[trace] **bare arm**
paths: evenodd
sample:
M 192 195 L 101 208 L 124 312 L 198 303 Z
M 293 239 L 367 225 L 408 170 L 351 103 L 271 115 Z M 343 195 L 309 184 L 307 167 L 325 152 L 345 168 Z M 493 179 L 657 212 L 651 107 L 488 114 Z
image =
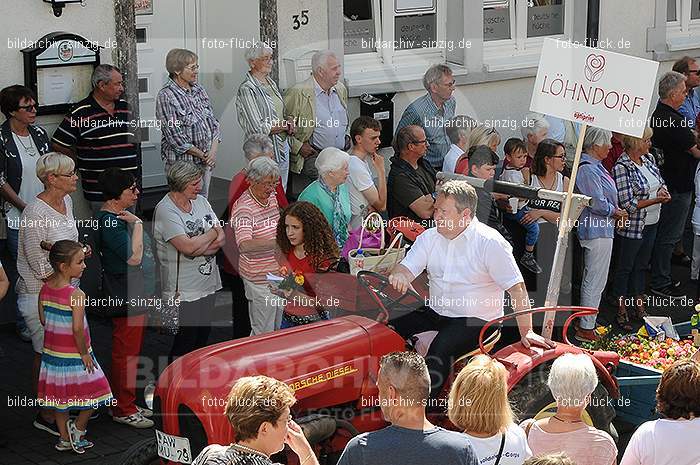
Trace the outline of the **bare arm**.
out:
M 392 286 L 399 292 L 403 294 L 410 288 L 412 282 L 415 278 L 408 268 L 403 265 L 399 264 L 394 267 L 394 268 L 389 276 L 389 281 Z
M 190 256 L 202 256 L 213 242 L 217 239 L 218 233 L 215 228 L 214 228 L 201 235 L 190 237 L 185 234 L 177 235 L 168 241 L 182 254 Z
M 53 144 L 52 142 L 52 147 L 53 151 L 61 153 L 66 155 L 70 157 L 75 160 L 76 156 L 75 150 L 73 148 L 69 148 L 62 145 L 54 142 Z
M 207 249 L 207 250 L 202 254 L 206 256 L 215 255 L 220 248 L 224 245 L 225 241 L 225 235 L 223 230 L 220 226 L 213 229 L 215 229 L 217 233 L 217 238 L 211 243 Z
M 243 241 L 239 244 L 239 250 L 241 254 L 251 255 L 254 256 L 261 253 L 266 253 L 273 249 L 276 245 L 276 239 L 251 239 Z
M 85 295 L 83 291 L 77 289 L 71 296 L 72 320 L 72 331 L 76 346 L 86 369 L 91 374 L 95 369 L 94 363 L 91 356 L 88 351 L 85 334 L 84 322 L 85 308 L 84 303 Z
M 27 204 L 18 196 L 12 188 L 9 183 L 4 183 L 0 188 L 0 195 L 14 206 L 21 212 L 25 208 Z
M 432 196 L 428 194 L 421 197 L 412 202 L 408 207 L 417 215 L 423 219 L 430 219 L 432 216 L 434 208 L 434 200 Z
M 521 341 L 524 346 L 529 348 L 532 345 L 548 348 L 552 348 L 556 345 L 551 341 L 546 339 L 539 335 L 534 333 L 532 326 L 532 318 L 530 314 L 524 315 L 516 317 L 521 337 Z M 515 312 L 531 309 L 530 300 L 524 283 L 520 282 L 507 290 L 513 302 L 513 308 Z

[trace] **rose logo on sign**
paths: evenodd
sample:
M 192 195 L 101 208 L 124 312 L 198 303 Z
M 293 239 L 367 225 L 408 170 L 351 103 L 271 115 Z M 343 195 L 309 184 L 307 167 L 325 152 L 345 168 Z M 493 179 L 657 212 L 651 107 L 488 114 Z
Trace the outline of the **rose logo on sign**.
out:
M 70 61 L 73 57 L 74 52 L 71 43 L 67 41 L 64 41 L 59 44 L 58 55 L 60 60 L 66 62 Z
M 605 65 L 605 57 L 601 55 L 589 54 L 586 61 L 584 72 L 586 79 L 592 82 L 596 82 L 602 77 Z

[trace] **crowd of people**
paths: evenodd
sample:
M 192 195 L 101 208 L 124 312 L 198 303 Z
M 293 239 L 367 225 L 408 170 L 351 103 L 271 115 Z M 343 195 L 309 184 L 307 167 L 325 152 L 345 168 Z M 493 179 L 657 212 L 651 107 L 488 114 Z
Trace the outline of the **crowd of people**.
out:
M 466 465 L 489 464 L 520 465 L 617 465 L 618 449 L 611 434 L 582 421 L 582 413 L 593 401 L 592 395 L 599 381 L 591 359 L 585 354 L 566 354 L 556 359 L 549 370 L 546 385 L 556 403 L 556 413 L 537 420 L 531 418 L 519 424 L 508 398 L 508 371 L 500 362 L 485 355 L 476 356 L 458 373 L 449 393 L 446 412 L 456 432 L 431 423 L 425 408 L 430 404 L 430 374 L 425 359 L 415 352 L 393 352 L 381 358 L 376 376 L 377 404 L 388 426 L 380 430 L 359 434 L 348 441 L 338 461 L 339 465 L 384 465 L 450 463 Z M 209 444 L 194 461 L 193 465 L 219 465 L 227 463 L 250 465 L 272 464 L 271 456 L 283 450 L 286 443 L 298 457 L 300 465 L 319 463 L 313 448 L 300 433 L 301 429 L 291 415 L 296 399 L 288 384 L 266 376 L 242 377 L 231 388 L 224 411 L 237 438 L 229 445 Z M 657 408 L 664 418 L 643 423 L 633 435 L 620 463 L 624 465 L 648 465 L 695 464 L 700 456 L 686 446 L 700 433 L 700 361 L 686 360 L 677 362 L 664 372 L 657 393 Z
M 149 309 L 131 303 L 130 296 L 156 296 L 163 302 L 177 302 L 178 330 L 168 356 L 171 361 L 207 344 L 222 279 L 216 257 L 221 254 L 233 298 L 233 337 L 255 335 L 332 318 L 333 310 L 316 304 L 315 273 L 348 270 L 340 252 L 371 212 L 388 219 L 400 217 L 426 228 L 388 278 L 392 286 L 403 293 L 426 271 L 431 295 L 423 307 L 389 323 L 404 338 L 429 330 L 437 331 L 424 360 L 413 353 L 385 357 L 378 383 L 381 397 L 433 399 L 442 394 L 453 360 L 476 347 L 478 333 L 487 321 L 504 315 L 504 308 L 527 310 L 531 305 L 523 273 L 546 274 L 554 244 L 543 243 L 543 234 L 559 223 L 560 203 L 512 198 L 457 180 L 438 182 L 439 171 L 563 192 L 568 189 L 578 126 L 533 112 L 522 118 L 521 137 L 506 140 L 500 157 L 501 136 L 494 126 L 457 112 L 453 71 L 446 65 L 432 65 L 422 78 L 426 93 L 407 107 L 397 125 L 389 167 L 379 151 L 382 123 L 366 115 L 350 120 L 339 61 L 331 51 L 319 51 L 311 59 L 312 76 L 281 93 L 271 76 L 273 51 L 263 43 L 253 43 L 245 55 L 250 69 L 236 93 L 237 118 L 246 138 L 241 146 L 247 166 L 231 175 L 226 216 L 220 219 L 207 199 L 222 133 L 205 89 L 198 81 L 198 56 L 189 50 L 172 49 L 165 60 L 169 79 L 157 96 L 156 113 L 162 124 L 161 153 L 169 191 L 156 206 L 150 232 L 137 215 L 141 162 L 119 69 L 107 64 L 95 67 L 90 95 L 67 114 L 51 138 L 36 122 L 37 96 L 28 88 L 16 85 L 0 91 L 0 108 L 7 119 L 0 130 L 0 193 L 5 204 L 7 275 L 20 335 L 33 343 L 35 396 L 45 401 L 33 424 L 59 438 L 55 449 L 82 452 L 93 444 L 84 437 L 90 409 L 110 402 L 114 421 L 139 428 L 153 427 L 150 410 L 136 405 L 136 371 Z M 659 102 L 641 139 L 593 127 L 586 129 L 575 190 L 593 199 L 577 221 L 576 235 L 583 253 L 580 305 L 599 308 L 612 266 L 610 296 L 618 306 L 617 324 L 631 330 L 631 318 L 646 317 L 646 273 L 651 269 L 650 292 L 673 300 L 682 296 L 671 274 L 672 259 L 691 264 L 679 245 L 690 214 L 700 154 L 694 129 L 700 106 L 695 103 L 700 65 L 686 56 L 659 79 Z M 340 461 L 344 463 L 380 463 L 383 449 L 405 441 L 405 460 L 448 454 L 444 459 L 473 464 L 497 453 L 497 463 L 611 463 L 617 452 L 608 435 L 578 424 L 581 411 L 560 404 L 554 418 L 518 427 L 508 404 L 503 366 L 480 356 L 459 374 L 449 397 L 483 399 L 479 414 L 453 406 L 449 417 L 465 434 L 451 433 L 431 426 L 422 410 L 385 410 L 391 428 L 352 440 Z M 243 378 L 232 388 L 232 398 L 264 391 L 279 397 L 281 409 L 261 416 L 227 407 L 227 414 L 241 435 L 233 448 L 207 448 L 196 464 L 222 463 L 243 454 L 270 456 L 286 440 L 304 463 L 316 460 L 295 423 L 286 421 L 295 398 L 272 380 Z M 102 295 L 120 300 L 101 309 L 113 322 L 111 371 L 105 376 L 91 350 L 84 293 L 79 287 L 86 257 L 99 257 Z M 585 361 L 561 357 L 552 367 L 549 382 L 554 397 L 584 403 L 598 382 Z M 98 223 L 94 249 L 80 241 L 73 202 L 80 178 L 83 195 Z M 534 332 L 531 317 L 519 317 L 508 342 L 551 348 L 553 343 Z M 575 331 L 578 341 L 596 341 L 596 315 L 581 318 Z M 566 435 L 570 459 L 528 457 L 562 450 L 555 434 Z M 691 404 L 673 413 L 678 419 L 699 413 Z M 653 453 L 640 438 L 633 453 L 641 457 Z M 684 367 L 697 391 L 697 365 Z M 694 249 L 693 279 L 697 279 L 700 248 Z M 406 385 L 396 383 L 399 371 L 413 380 Z M 68 419 L 70 410 L 81 410 L 75 421 Z

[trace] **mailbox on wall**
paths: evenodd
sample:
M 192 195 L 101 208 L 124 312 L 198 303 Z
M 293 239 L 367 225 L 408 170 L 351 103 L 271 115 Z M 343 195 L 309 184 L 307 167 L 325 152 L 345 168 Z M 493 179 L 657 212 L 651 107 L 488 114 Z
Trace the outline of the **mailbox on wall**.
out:
M 53 32 L 39 39 L 33 46 L 22 50 L 24 57 L 24 65 L 25 85 L 36 92 L 38 103 L 37 114 L 42 115 L 67 113 L 72 105 L 85 98 L 92 91 L 91 78 L 94 68 L 100 64 L 100 46 L 78 35 L 65 32 Z

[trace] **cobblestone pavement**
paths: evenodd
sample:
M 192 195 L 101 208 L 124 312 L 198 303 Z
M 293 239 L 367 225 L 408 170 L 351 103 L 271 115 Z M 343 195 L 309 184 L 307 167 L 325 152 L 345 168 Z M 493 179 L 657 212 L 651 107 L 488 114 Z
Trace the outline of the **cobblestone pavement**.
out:
M 32 423 L 36 408 L 8 405 L 17 398 L 30 398 L 30 388 L 32 352 L 31 345 L 20 341 L 10 326 L 0 327 L 0 345 L 4 353 L 0 360 L 0 436 L 6 443 L 0 450 L 0 465 L 18 465 L 23 464 L 50 465 L 79 463 L 87 465 L 100 465 L 119 464 L 121 454 L 132 445 L 155 434 L 152 429 L 141 430 L 113 422 L 104 410 L 100 416 L 89 423 L 89 436 L 96 445 L 81 456 L 68 452 L 59 452 L 54 449 L 55 437 L 33 428 Z M 146 332 L 142 354 L 145 363 L 152 364 L 154 377 L 165 368 L 163 355 L 168 353 L 173 337 L 162 335 L 150 329 Z M 90 319 L 93 346 L 98 359 L 107 373 L 110 368 L 111 336 L 111 322 L 100 319 Z M 209 344 L 231 339 L 231 297 L 229 291 L 225 290 L 217 295 L 217 325 L 212 331 Z M 690 313 L 690 304 L 669 306 L 667 302 L 651 298 L 650 313 L 657 315 L 670 315 L 675 322 L 687 321 Z M 601 325 L 615 320 L 612 308 L 604 306 L 599 319 Z M 673 271 L 677 279 L 687 279 L 688 268 L 677 268 Z M 624 449 L 631 433 L 622 427 L 620 449 Z M 695 283 L 688 283 L 685 289 L 690 297 L 696 295 Z M 147 382 L 140 380 L 139 403 L 143 405 L 142 388 Z

